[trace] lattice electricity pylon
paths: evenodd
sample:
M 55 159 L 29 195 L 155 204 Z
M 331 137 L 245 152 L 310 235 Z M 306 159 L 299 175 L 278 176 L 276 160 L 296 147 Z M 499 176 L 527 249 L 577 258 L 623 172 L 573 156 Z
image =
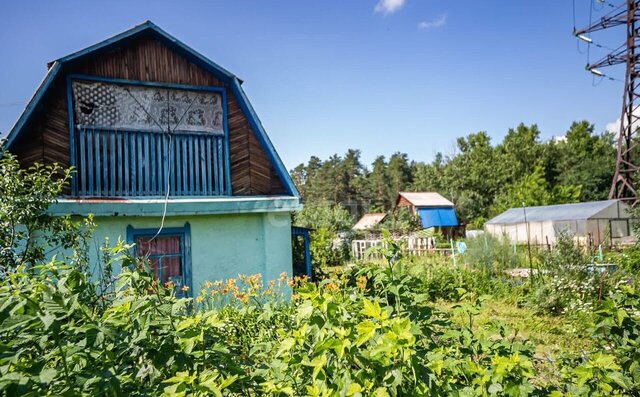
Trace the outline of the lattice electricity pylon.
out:
M 591 44 L 591 39 L 584 35 L 597 31 L 626 24 L 626 42 L 598 61 L 587 65 L 586 68 L 595 75 L 605 76 L 598 68 L 621 64 L 626 64 L 624 91 L 619 133 L 617 145 L 617 155 L 615 172 L 609 195 L 610 199 L 622 199 L 635 206 L 638 199 L 637 172 L 640 168 L 640 157 L 637 152 L 638 142 L 636 138 L 637 130 L 640 126 L 640 95 L 639 78 L 640 68 L 638 64 L 640 53 L 639 33 L 640 25 L 640 0 L 625 0 L 625 2 L 615 9 L 587 27 L 574 32 L 575 36 Z

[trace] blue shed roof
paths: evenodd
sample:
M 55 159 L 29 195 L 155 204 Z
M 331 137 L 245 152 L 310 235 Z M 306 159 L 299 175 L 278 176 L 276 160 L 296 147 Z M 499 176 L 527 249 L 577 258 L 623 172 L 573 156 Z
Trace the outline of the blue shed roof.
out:
M 605 200 L 603 201 L 554 205 L 544 206 L 526 207 L 526 217 L 528 222 L 547 221 L 583 220 L 591 218 L 600 212 L 613 205 L 617 205 L 620 200 Z M 509 224 L 525 222 L 524 215 L 525 210 L 522 207 L 518 208 L 511 208 L 488 221 L 487 224 Z
M 421 220 L 422 227 L 426 229 L 433 227 L 445 227 L 458 226 L 458 222 L 453 208 L 449 207 L 445 207 L 439 208 L 435 207 L 417 208 L 418 215 Z

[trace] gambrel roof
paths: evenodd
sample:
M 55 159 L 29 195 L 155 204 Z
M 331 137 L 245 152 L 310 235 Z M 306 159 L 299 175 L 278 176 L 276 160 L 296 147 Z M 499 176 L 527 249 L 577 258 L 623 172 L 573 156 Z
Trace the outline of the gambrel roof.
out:
M 49 68 L 45 77 L 28 103 L 23 112 L 7 136 L 6 148 L 10 149 L 25 128 L 30 122 L 35 111 L 41 106 L 45 95 L 60 75 L 64 73 L 66 68 L 88 57 L 107 52 L 141 36 L 150 36 L 158 40 L 190 61 L 213 75 L 232 91 L 237 100 L 239 107 L 245 115 L 258 141 L 264 150 L 288 193 L 299 198 L 297 190 L 284 165 L 241 86 L 241 80 L 232 73 L 215 63 L 169 34 L 150 21 L 143 23 L 103 41 L 49 63 Z

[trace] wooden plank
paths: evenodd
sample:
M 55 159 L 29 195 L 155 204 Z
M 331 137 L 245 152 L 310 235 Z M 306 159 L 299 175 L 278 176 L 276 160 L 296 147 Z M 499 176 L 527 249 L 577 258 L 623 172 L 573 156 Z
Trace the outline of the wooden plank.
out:
M 116 194 L 116 169 L 117 165 L 116 160 L 116 132 L 110 132 L 110 148 L 109 146 L 110 154 L 110 159 L 111 159 L 109 167 L 110 169 L 110 193 L 113 198 Z
M 184 191 L 182 184 L 182 155 L 181 157 L 182 149 L 182 140 L 178 136 L 174 136 L 175 143 L 174 148 L 175 158 L 174 165 L 174 169 L 176 177 L 176 195 L 182 195 Z
M 171 154 L 169 151 L 170 142 L 171 138 L 163 135 L 162 145 L 163 149 L 163 161 L 166 168 L 163 174 L 163 179 L 164 177 L 163 184 L 164 186 L 169 188 L 170 195 L 175 195 L 174 181 L 175 179 L 172 168 L 173 162 L 171 159 Z
M 166 195 L 166 187 L 163 182 L 163 178 L 165 173 L 164 168 L 164 161 L 162 155 L 162 142 L 164 139 L 164 134 L 159 134 L 155 136 L 155 143 L 154 141 L 156 156 L 156 164 L 157 174 L 156 179 L 157 191 L 162 195 Z
M 149 195 L 151 190 L 150 155 L 150 150 L 149 143 L 151 132 L 143 132 L 143 148 L 142 155 L 144 159 L 143 178 L 144 182 L 144 186 L 143 195 Z
M 88 186 L 87 195 L 94 195 L 94 171 L 95 167 L 94 156 L 94 130 L 86 130 L 87 142 L 87 149 L 88 153 L 87 166 L 87 172 Z
M 100 196 L 108 196 L 109 192 L 108 181 L 109 183 L 108 170 L 109 160 L 107 150 L 108 142 L 107 144 L 108 137 L 108 133 L 105 131 L 99 131 L 102 138 L 100 143 L 102 151 L 102 159 L 103 163 L 102 170 L 102 177 L 103 191 L 99 192 Z
M 123 151 L 124 165 L 123 170 L 124 180 L 122 194 L 125 195 L 129 195 L 130 190 L 129 181 L 129 176 L 131 173 L 129 157 L 130 151 L 129 149 L 130 145 L 130 134 L 127 132 L 123 132 Z
M 155 133 L 150 133 L 149 136 L 149 161 L 150 167 L 147 171 L 147 175 L 151 174 L 150 175 L 150 189 L 149 193 L 153 195 L 158 195 L 159 190 L 157 184 L 157 171 L 158 165 L 156 161 L 156 149 L 155 151 L 156 143 L 155 145 L 157 134 Z
M 95 179 L 96 177 L 95 189 L 92 195 L 99 196 L 102 190 L 102 178 L 101 151 L 100 144 L 101 138 L 100 131 L 95 131 L 94 129 L 95 135 L 94 149 L 95 153 Z
M 193 178 L 194 179 L 193 194 L 198 195 L 202 194 L 201 193 L 200 172 L 201 164 L 199 146 L 200 136 L 193 136 L 192 142 L 193 148 L 192 152 L 193 154 L 192 164 L 192 168 L 195 172 Z
M 138 189 L 137 175 L 138 169 L 137 154 L 136 156 L 137 150 L 137 143 L 136 134 L 132 133 L 129 134 L 130 140 L 130 157 L 131 163 L 130 167 L 131 173 L 130 175 L 131 181 L 130 195 L 135 196 Z
M 204 162 L 206 167 L 205 190 L 205 195 L 209 195 L 213 194 L 212 183 L 212 173 L 211 160 L 212 162 L 211 147 L 212 137 L 208 137 L 206 140 L 205 149 L 205 158 Z
M 124 175 L 128 171 L 125 171 L 123 159 L 123 140 L 124 134 L 121 132 L 116 134 L 117 146 L 117 157 L 118 161 L 117 168 L 117 177 L 118 181 L 117 190 L 117 195 L 120 196 L 124 195 L 123 189 L 123 185 Z
M 218 138 L 217 141 L 217 147 L 218 149 L 217 154 L 218 166 L 217 164 L 218 172 L 218 190 L 219 194 L 227 194 L 224 188 L 224 179 L 223 174 L 224 176 L 223 161 L 223 144 L 222 139 Z
M 80 194 L 82 195 L 86 194 L 87 184 L 87 167 L 88 165 L 86 161 L 86 141 L 87 135 L 85 130 L 79 130 L 79 144 L 80 158 L 79 171 L 78 169 L 80 180 Z
M 188 143 L 188 137 L 185 136 L 182 140 L 182 160 L 179 164 L 182 169 L 182 192 L 185 196 L 189 194 L 189 173 L 187 170 L 187 165 L 189 158 L 187 155 Z
M 221 191 L 219 189 L 219 183 L 218 160 L 217 148 L 218 148 L 217 142 L 217 138 L 214 137 L 212 140 L 212 165 L 214 174 L 213 183 L 213 190 L 215 195 L 221 194 Z

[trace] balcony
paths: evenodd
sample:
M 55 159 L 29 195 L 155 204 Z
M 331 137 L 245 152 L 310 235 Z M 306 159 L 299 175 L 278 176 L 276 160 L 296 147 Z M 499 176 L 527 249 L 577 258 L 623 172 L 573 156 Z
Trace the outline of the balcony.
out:
M 73 194 L 79 197 L 112 198 L 121 198 L 164 196 L 168 193 L 171 197 L 188 196 L 215 196 L 228 195 L 228 177 L 225 172 L 225 135 L 190 132 L 183 132 L 171 134 L 159 132 L 129 131 L 77 128 L 75 132 L 74 153 L 77 173 L 72 184 Z

